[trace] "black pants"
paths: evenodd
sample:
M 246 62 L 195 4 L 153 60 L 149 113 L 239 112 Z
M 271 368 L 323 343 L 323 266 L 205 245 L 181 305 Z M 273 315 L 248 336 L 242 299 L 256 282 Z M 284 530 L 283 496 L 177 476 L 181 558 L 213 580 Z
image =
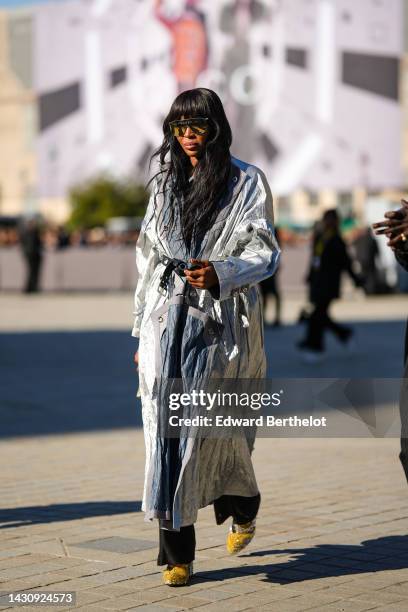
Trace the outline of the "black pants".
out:
M 314 309 L 307 322 L 308 327 L 305 342 L 306 345 L 313 350 L 322 351 L 324 348 L 324 331 L 327 329 L 334 333 L 338 339 L 344 342 L 349 338 L 352 332 L 351 328 L 337 323 L 330 318 L 328 311 L 330 304 L 332 300 L 328 299 L 319 301 L 314 304 Z
M 24 289 L 25 293 L 37 292 L 39 289 L 39 279 L 41 266 L 42 262 L 42 257 L 35 257 L 26 258 L 26 281 Z
M 181 528 L 180 531 L 172 531 L 163 529 L 159 529 L 159 552 L 157 562 L 158 565 L 167 565 L 186 564 L 192 562 L 195 557 L 195 550 L 196 542 L 194 525 L 189 525 Z M 235 524 L 243 524 L 253 520 L 257 515 L 259 508 L 261 498 L 259 493 L 253 497 L 231 496 L 226 495 L 221 497 L 214 501 L 214 511 L 217 524 L 221 524 L 231 515 Z

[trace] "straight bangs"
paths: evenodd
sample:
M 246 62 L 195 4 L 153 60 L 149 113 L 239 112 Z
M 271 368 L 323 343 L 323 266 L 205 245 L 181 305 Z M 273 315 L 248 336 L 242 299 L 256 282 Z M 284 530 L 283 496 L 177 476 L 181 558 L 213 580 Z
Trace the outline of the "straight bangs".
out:
M 205 117 L 211 118 L 210 106 L 207 100 L 204 96 L 197 93 L 196 95 L 192 94 L 191 96 L 179 96 L 173 104 L 164 122 L 164 129 L 168 128 L 168 124 L 172 121 L 181 119 L 182 115 L 184 118 Z

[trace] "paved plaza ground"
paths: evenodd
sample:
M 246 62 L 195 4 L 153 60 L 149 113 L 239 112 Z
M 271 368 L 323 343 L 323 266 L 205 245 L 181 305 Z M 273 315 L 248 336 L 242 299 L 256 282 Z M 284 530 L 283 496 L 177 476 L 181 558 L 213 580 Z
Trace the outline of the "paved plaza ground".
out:
M 161 584 L 161 571 L 157 566 L 157 524 L 146 523 L 140 508 L 143 482 L 144 448 L 139 405 L 136 397 L 137 381 L 131 360 L 136 341 L 129 335 L 132 323 L 132 298 L 131 294 L 10 295 L 0 295 L 1 370 L 0 443 L 1 487 L 0 512 L 0 592 L 21 590 L 76 591 L 76 610 L 182 610 L 199 608 L 207 611 L 272 610 L 277 612 L 310 610 L 333 611 L 408 611 L 408 533 L 407 484 L 397 458 L 399 439 L 363 438 L 308 439 L 258 438 L 253 457 L 262 497 L 256 537 L 245 551 L 233 558 L 224 549 L 228 525 L 216 526 L 212 506 L 200 510 L 197 531 L 198 548 L 192 585 L 173 589 Z M 297 295 L 288 296 L 284 305 L 284 326 L 280 329 L 266 328 L 270 377 L 397 377 L 401 374 L 403 336 L 408 297 L 364 299 L 354 294 L 335 308 L 336 317 L 354 324 L 358 346 L 352 356 L 330 339 L 327 360 L 319 366 L 303 365 L 293 346 L 303 332 L 295 322 L 303 298 Z

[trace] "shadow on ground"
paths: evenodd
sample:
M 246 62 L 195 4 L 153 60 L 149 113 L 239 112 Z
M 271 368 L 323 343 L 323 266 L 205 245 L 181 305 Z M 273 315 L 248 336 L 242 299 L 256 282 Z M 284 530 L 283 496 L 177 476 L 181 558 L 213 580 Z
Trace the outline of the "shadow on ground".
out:
M 271 583 L 284 584 L 322 578 L 353 575 L 364 573 L 403 569 L 408 568 L 408 535 L 395 535 L 364 541 L 359 545 L 319 545 L 309 548 L 290 548 L 260 551 L 240 555 L 239 558 L 245 563 L 247 559 L 254 559 L 255 565 L 246 565 L 211 571 L 197 571 L 197 580 L 222 580 L 239 575 L 255 575 L 266 574 L 262 581 Z M 263 556 L 272 556 L 276 554 L 276 562 L 265 564 L 259 563 Z M 293 560 L 279 563 L 279 555 L 293 555 Z
M 52 434 L 142 426 L 140 400 L 136 397 L 138 382 L 133 359 L 136 341 L 129 333 L 112 331 L 81 332 L 50 332 L 1 334 L 0 367 L 2 374 L 0 411 L 0 437 L 25 435 Z
M 392 321 L 346 322 L 355 330 L 355 351 L 350 351 L 338 342 L 331 333 L 326 334 L 326 350 L 325 357 L 322 363 L 311 365 L 302 362 L 302 352 L 295 349 L 296 342 L 304 338 L 306 328 L 301 324 L 274 328 L 270 326 L 265 326 L 265 339 L 268 361 L 268 377 L 316 378 L 393 378 L 402 376 L 405 326 L 405 320 L 390 320 Z
M 84 502 L 56 504 L 0 509 L 0 529 L 4 529 L 18 527 L 24 525 L 51 523 L 100 516 L 109 516 L 129 513 L 132 512 L 140 512 L 141 508 L 141 501 L 99 501 L 95 502 Z
M 140 399 L 136 397 L 138 383 L 133 358 L 136 343 L 129 331 L 102 331 L 70 332 L 2 333 L 0 345 L 1 395 L 0 406 L 0 437 L 53 434 L 142 426 Z M 268 378 L 399 378 L 402 370 L 402 350 L 405 321 L 383 321 L 379 322 L 359 322 L 354 324 L 357 334 L 357 349 L 352 356 L 330 336 L 327 345 L 327 359 L 319 365 L 304 365 L 294 343 L 304 334 L 300 325 L 291 325 L 276 329 L 266 327 L 265 338 L 269 366 Z

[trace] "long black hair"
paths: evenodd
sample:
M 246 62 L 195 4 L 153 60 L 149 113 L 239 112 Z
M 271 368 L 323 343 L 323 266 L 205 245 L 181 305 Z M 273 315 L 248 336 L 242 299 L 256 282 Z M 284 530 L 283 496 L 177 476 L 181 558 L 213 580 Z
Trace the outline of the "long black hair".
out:
M 153 158 L 158 157 L 161 169 L 149 182 L 162 173 L 166 174 L 163 186 L 164 192 L 170 180 L 172 203 L 165 227 L 166 231 L 172 231 L 175 216 L 174 206 L 178 207 L 181 223 L 182 235 L 189 249 L 193 239 L 205 233 L 211 226 L 215 218 L 217 204 L 227 191 L 230 168 L 230 148 L 232 141 L 232 132 L 220 98 L 214 91 L 206 88 L 196 88 L 180 93 L 175 99 L 163 123 L 163 142 L 150 158 L 149 169 Z M 182 117 L 186 118 L 209 117 L 209 131 L 198 162 L 194 169 L 194 179 L 189 181 L 192 168 L 190 160 L 181 147 L 175 136 L 171 134 L 169 123 Z M 169 152 L 169 161 L 165 160 Z

